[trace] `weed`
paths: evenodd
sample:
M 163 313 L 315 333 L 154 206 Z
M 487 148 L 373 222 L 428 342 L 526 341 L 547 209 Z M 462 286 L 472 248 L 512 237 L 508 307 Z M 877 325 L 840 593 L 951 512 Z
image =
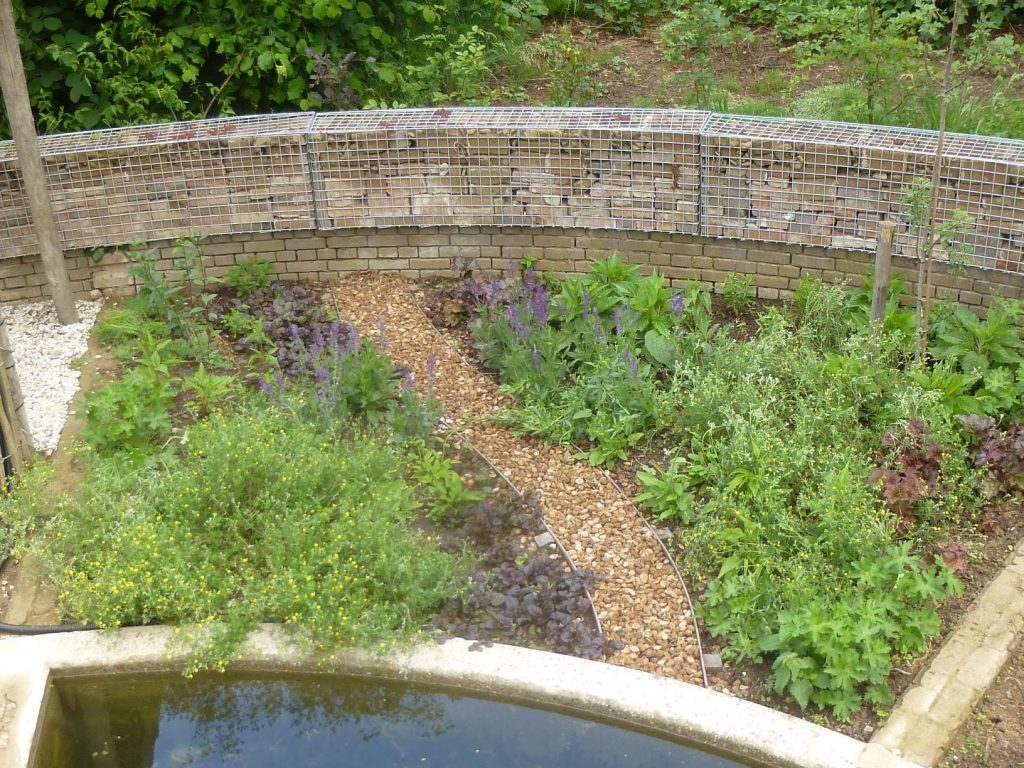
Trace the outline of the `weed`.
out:
M 273 263 L 269 260 L 253 257 L 229 268 L 225 276 L 224 281 L 235 293 L 240 299 L 245 299 L 255 290 L 266 290 L 270 286 Z
M 753 304 L 754 296 L 753 275 L 747 274 L 741 277 L 735 273 L 729 272 L 722 286 L 722 294 L 725 301 L 734 315 L 738 315 L 749 308 Z

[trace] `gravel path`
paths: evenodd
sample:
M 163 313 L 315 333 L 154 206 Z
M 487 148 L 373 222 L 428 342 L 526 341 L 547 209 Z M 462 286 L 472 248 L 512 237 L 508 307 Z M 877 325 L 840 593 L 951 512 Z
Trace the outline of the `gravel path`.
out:
M 578 566 L 602 577 L 593 591 L 595 606 L 607 636 L 625 644 L 610 662 L 702 685 L 703 679 L 690 604 L 674 570 L 657 541 L 633 507 L 600 469 L 575 461 L 567 450 L 531 438 L 515 437 L 508 429 L 485 421 L 506 402 L 494 383 L 468 365 L 432 327 L 400 276 L 364 273 L 347 277 L 334 285 L 334 296 L 342 319 L 355 325 L 363 334 L 378 337 L 382 329 L 391 357 L 412 369 L 418 387 L 428 387 L 428 366 L 436 372 L 430 389 L 443 405 L 446 417 L 522 491 L 534 491 L 543 509 L 545 520 Z
M 48 454 L 56 448 L 68 413 L 68 405 L 76 393 L 80 374 L 70 363 L 87 352 L 89 333 L 103 302 L 76 302 L 81 322 L 71 325 L 61 326 L 52 301 L 3 306 L 21 389 L 24 397 L 29 429 L 35 450 Z

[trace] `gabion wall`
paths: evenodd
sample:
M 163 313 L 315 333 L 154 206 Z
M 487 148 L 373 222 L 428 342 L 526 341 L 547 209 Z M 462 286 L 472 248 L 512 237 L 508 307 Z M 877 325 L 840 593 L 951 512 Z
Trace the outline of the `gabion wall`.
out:
M 41 144 L 65 248 L 90 248 L 172 238 L 185 233 L 210 235 L 403 226 L 479 226 L 558 227 L 671 233 L 871 251 L 882 218 L 899 221 L 896 254 L 915 255 L 903 203 L 904 187 L 915 177 L 930 177 L 936 141 L 933 132 L 821 122 L 742 117 L 676 110 L 514 108 L 442 109 L 275 115 L 158 125 L 43 137 Z M 1024 142 L 952 134 L 947 140 L 940 191 L 942 213 L 961 207 L 975 218 L 969 241 L 975 266 L 1017 273 L 1024 262 Z M 12 258 L 37 252 L 12 142 L 0 143 L 0 258 Z

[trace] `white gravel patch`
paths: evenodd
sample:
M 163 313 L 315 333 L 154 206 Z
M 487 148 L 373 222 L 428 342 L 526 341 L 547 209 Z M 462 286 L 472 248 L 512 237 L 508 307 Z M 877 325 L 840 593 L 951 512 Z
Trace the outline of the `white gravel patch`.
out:
M 50 454 L 56 448 L 68 414 L 68 406 L 77 391 L 80 372 L 71 366 L 72 361 L 86 353 L 90 331 L 103 301 L 77 301 L 80 323 L 64 326 L 60 324 L 52 300 L 28 304 L 3 306 L 2 310 L 5 316 L 21 389 L 24 397 L 29 430 L 35 450 Z

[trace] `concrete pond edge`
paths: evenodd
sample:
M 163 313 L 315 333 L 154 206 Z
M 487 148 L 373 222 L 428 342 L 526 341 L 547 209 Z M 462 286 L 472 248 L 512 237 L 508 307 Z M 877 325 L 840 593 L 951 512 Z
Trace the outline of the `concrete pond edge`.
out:
M 384 655 L 349 649 L 339 651 L 327 667 L 297 653 L 280 627 L 264 626 L 251 635 L 244 655 L 232 668 L 250 671 L 308 671 L 390 679 L 438 685 L 487 696 L 500 696 L 603 718 L 649 730 L 743 760 L 780 768 L 920 768 L 878 744 L 868 744 L 763 706 L 683 682 L 604 663 L 499 644 L 478 650 L 469 641 L 455 640 Z M 142 627 L 100 632 L 86 632 L 0 639 L 0 768 L 28 768 L 50 677 L 168 670 L 181 667 L 186 655 L 172 646 L 172 627 Z

